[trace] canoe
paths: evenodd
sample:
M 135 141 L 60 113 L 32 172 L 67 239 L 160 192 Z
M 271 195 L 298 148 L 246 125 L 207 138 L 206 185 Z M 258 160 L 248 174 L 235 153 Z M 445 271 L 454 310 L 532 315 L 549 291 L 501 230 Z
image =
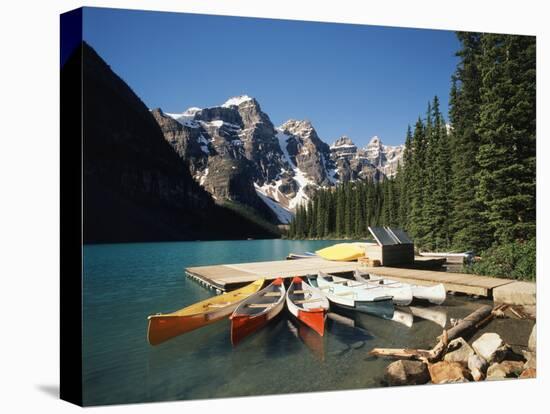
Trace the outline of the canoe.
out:
M 384 295 L 382 291 L 378 288 L 366 289 L 356 286 L 356 282 L 319 272 L 317 279 L 317 284 L 320 290 L 326 295 L 330 302 L 340 307 L 381 317 L 387 319 L 392 319 L 395 307 L 391 296 Z
M 368 289 L 375 287 L 381 288 L 385 295 L 392 296 L 394 303 L 400 306 L 408 306 L 413 300 L 413 293 L 411 285 L 400 283 L 387 283 L 387 280 L 382 279 L 374 280 L 368 279 L 364 277 L 356 270 L 354 273 L 355 280 L 359 283 L 363 284 Z
M 446 291 L 444 285 L 440 284 L 432 286 L 423 286 L 404 283 L 385 278 L 378 276 L 366 274 L 362 274 L 358 271 L 354 271 L 354 276 L 356 280 L 368 283 L 378 282 L 387 287 L 399 287 L 408 286 L 411 288 L 413 299 L 417 299 L 429 301 L 431 303 L 439 305 L 443 303 L 446 299 Z
M 286 258 L 286 260 L 293 260 L 304 259 L 315 258 L 318 256 L 314 253 L 310 252 L 306 252 L 302 254 L 296 253 L 290 253 Z
M 157 345 L 165 341 L 174 337 L 210 324 L 220 320 L 230 315 L 234 311 L 238 304 L 251 295 L 259 291 L 264 283 L 264 279 L 259 279 L 254 282 L 242 288 L 220 295 L 212 297 L 189 306 L 172 313 L 152 315 L 148 317 L 148 340 L 151 345 Z
M 286 295 L 286 302 L 288 311 L 301 322 L 308 326 L 320 335 L 324 335 L 325 318 L 329 307 L 329 301 L 319 289 L 313 287 L 304 281 L 299 277 L 294 277 Z
M 365 250 L 364 246 L 359 243 L 340 243 L 316 251 L 317 255 L 327 260 L 340 261 L 352 261 L 364 256 L 365 254 Z
M 281 312 L 284 307 L 285 301 L 285 288 L 282 278 L 278 278 L 265 288 L 251 295 L 241 302 L 236 308 L 230 318 L 231 322 L 231 341 L 233 345 L 236 345 L 246 337 L 264 326 Z

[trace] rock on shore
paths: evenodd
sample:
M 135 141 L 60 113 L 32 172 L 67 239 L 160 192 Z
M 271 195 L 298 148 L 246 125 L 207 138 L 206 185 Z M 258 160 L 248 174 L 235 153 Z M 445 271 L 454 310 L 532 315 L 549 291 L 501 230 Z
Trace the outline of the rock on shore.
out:
M 385 374 L 385 378 L 389 385 L 415 385 L 427 383 L 430 379 L 430 374 L 426 365 L 422 362 L 418 361 L 398 360 L 388 365 Z

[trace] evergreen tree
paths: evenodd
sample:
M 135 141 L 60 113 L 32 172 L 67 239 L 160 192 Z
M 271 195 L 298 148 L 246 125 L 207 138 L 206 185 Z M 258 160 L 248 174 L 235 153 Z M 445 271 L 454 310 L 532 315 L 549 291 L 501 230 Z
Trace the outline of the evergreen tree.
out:
M 424 201 L 425 171 L 426 144 L 425 139 L 426 128 L 419 117 L 415 125 L 412 142 L 412 162 L 410 174 L 411 180 L 410 188 L 411 196 L 410 208 L 408 217 L 409 229 L 411 235 L 419 245 L 426 233 L 423 218 Z
M 352 234 L 352 227 L 353 229 L 352 223 L 354 222 L 353 217 L 351 189 L 351 183 L 347 182 L 344 186 L 345 201 L 344 220 L 344 236 L 349 238 Z
M 480 137 L 480 145 L 477 160 L 479 166 L 477 196 L 485 208 L 483 214 L 497 242 L 504 243 L 509 241 L 529 239 L 535 236 L 535 142 L 536 62 L 535 58 L 536 50 L 535 37 L 492 34 L 484 34 L 482 38 L 482 54 L 480 62 L 480 71 L 482 81 L 479 123 L 476 130 Z
M 411 199 L 410 184 L 411 186 L 412 155 L 412 132 L 409 124 L 407 130 L 402 162 L 399 163 L 396 175 L 396 178 L 399 184 L 399 196 L 398 219 L 398 225 L 407 230 L 409 226 L 408 217 L 408 213 L 410 209 Z
M 362 194 L 363 194 L 363 184 L 357 184 L 354 193 L 354 236 L 357 238 L 361 237 L 364 233 L 364 216 L 363 209 L 364 205 L 363 198 Z
M 450 136 L 451 144 L 452 183 L 450 195 L 451 203 L 449 230 L 452 235 L 452 244 L 455 249 L 479 251 L 489 246 L 491 240 L 486 223 L 481 213 L 485 207 L 476 196 L 478 185 L 479 166 L 477 159 L 480 143 L 479 135 L 476 131 L 476 126 L 479 122 L 481 78 L 479 68 L 479 62 L 481 55 L 481 33 L 461 32 L 456 34 L 461 44 L 461 48 L 457 53 L 460 61 L 453 77 L 450 95 L 450 109 L 449 113 L 451 126 Z
M 345 210 L 345 198 L 344 187 L 345 186 L 341 185 L 337 187 L 335 194 L 336 201 L 335 228 L 335 236 L 340 237 L 344 236 L 345 232 L 345 222 L 344 218 Z

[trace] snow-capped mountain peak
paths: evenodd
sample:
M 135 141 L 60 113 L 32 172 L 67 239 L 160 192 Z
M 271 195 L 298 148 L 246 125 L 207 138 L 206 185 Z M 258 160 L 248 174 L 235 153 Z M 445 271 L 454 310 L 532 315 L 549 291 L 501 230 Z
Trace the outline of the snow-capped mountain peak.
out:
M 330 146 L 331 150 L 335 149 L 350 148 L 357 148 L 355 144 L 353 142 L 349 137 L 344 135 L 339 138 Z
M 246 95 L 240 95 L 238 96 L 232 97 L 230 98 L 224 103 L 220 106 L 225 107 L 238 106 L 246 102 L 251 101 L 254 99 Z
M 194 117 L 195 114 L 201 110 L 201 108 L 195 107 L 191 107 L 184 111 L 182 115 L 182 116 L 193 117 Z

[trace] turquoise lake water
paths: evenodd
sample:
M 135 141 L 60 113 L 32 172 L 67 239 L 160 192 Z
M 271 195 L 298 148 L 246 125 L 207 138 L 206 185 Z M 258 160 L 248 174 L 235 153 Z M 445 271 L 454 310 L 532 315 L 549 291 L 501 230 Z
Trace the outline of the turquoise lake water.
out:
M 284 315 L 233 348 L 230 341 L 229 321 L 225 320 L 181 336 L 155 347 L 149 345 L 146 338 L 147 316 L 159 312 L 170 312 L 211 296 L 215 293 L 184 276 L 184 268 L 191 266 L 284 259 L 289 252 L 313 251 L 334 243 L 330 241 L 249 240 L 245 241 L 185 242 L 91 245 L 84 246 L 83 339 L 84 405 L 148 402 L 167 400 L 192 399 L 364 388 L 381 386 L 385 367 L 389 361 L 368 357 L 367 352 L 374 347 L 431 347 L 435 337 L 441 333 L 441 327 L 431 321 L 416 318 L 411 329 L 398 323 L 364 315 L 347 315 L 338 322 L 327 320 L 327 333 L 322 338 Z M 429 308 L 444 312 L 450 317 L 463 317 L 486 301 L 450 297 L 445 306 Z

